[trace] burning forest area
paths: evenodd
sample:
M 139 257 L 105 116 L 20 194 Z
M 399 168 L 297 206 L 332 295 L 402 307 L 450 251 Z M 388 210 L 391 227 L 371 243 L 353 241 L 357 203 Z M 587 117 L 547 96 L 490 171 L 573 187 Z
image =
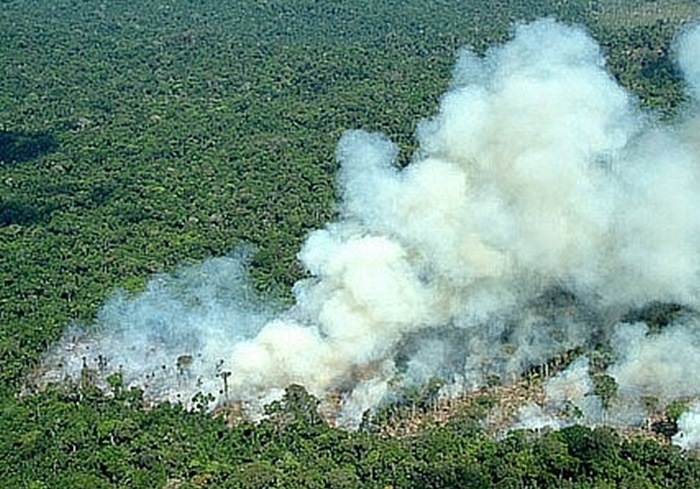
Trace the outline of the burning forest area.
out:
M 688 102 L 672 121 L 647 109 L 608 72 L 604 51 L 584 29 L 547 19 L 517 25 L 511 39 L 480 54 L 464 47 L 454 67 L 452 81 L 435 114 L 427 114 L 415 129 L 419 147 L 406 165 L 398 164 L 399 147 L 382 133 L 347 130 L 336 145 L 338 206 L 333 221 L 309 233 L 297 256 L 307 275 L 293 286 L 294 304 L 284 305 L 262 300 L 248 281 L 249 252 L 244 249 L 153 277 L 140 294 L 117 293 L 103 305 L 93 326 L 72 325 L 49 350 L 28 384 L 30 391 L 54 382 L 88 381 L 109 391 L 115 384 L 142 389 L 149 402 L 198 403 L 215 412 L 240 413 L 251 420 L 265 417 L 265 406 L 280 400 L 290 385 L 299 385 L 322 402 L 320 409 L 337 426 L 353 430 L 369 426 L 392 410 L 413 409 L 407 424 L 447 418 L 458 406 L 476 404 L 488 412 L 484 422 L 501 432 L 516 429 L 554 430 L 574 424 L 632 429 L 671 424 L 667 439 L 686 449 L 700 448 L 700 383 L 700 139 L 700 27 L 683 27 L 673 43 L 674 56 L 683 75 Z M 396 426 L 388 431 L 411 432 L 411 426 Z M 676 417 L 664 418 L 671 407 Z

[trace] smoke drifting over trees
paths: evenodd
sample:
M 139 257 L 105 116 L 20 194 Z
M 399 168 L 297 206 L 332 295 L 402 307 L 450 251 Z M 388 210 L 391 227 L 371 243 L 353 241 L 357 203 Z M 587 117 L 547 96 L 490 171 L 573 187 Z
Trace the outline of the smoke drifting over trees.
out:
M 344 134 L 337 147 L 339 198 L 337 220 L 310 234 L 298 256 L 310 276 L 294 285 L 295 304 L 287 310 L 261 303 L 247 287 L 244 254 L 214 259 L 170 277 L 155 277 L 145 292 L 133 299 L 118 295 L 105 305 L 94 328 L 70 328 L 46 358 L 44 381 L 68 375 L 77 378 L 87 365 L 104 376 L 121 371 L 127 384 L 143 387 L 151 400 L 189 400 L 198 391 L 215 394 L 215 402 L 242 401 L 253 414 L 295 382 L 321 398 L 332 392 L 341 392 L 340 423 L 357 426 L 363 413 L 391 397 L 394 390 L 440 378 L 445 381 L 444 394 L 481 386 L 494 377 L 508 382 L 532 367 L 579 347 L 588 352 L 601 343 L 610 346 L 614 356 L 602 372 L 617 381 L 616 398 L 604 403 L 594 391 L 588 358 L 582 357 L 546 385 L 547 403 L 523 410 L 523 425 L 566 423 L 565 407 L 575 405 L 580 419 L 593 424 L 606 422 L 636 424 L 644 417 L 644 398 L 655 397 L 663 404 L 698 393 L 695 373 L 700 367 L 700 322 L 694 313 L 700 305 L 700 149 L 696 102 L 673 124 L 662 123 L 646 111 L 606 72 L 604 57 L 597 43 L 582 29 L 544 20 L 516 27 L 512 40 L 479 56 L 465 48 L 455 66 L 453 84 L 440 103 L 438 113 L 417 127 L 420 147 L 407 167 L 397 168 L 398 148 L 383 135 L 354 130 Z M 676 43 L 677 58 L 691 97 L 700 98 L 700 28 L 680 33 Z M 682 313 L 658 330 L 630 313 L 653 303 L 678 305 Z M 698 415 L 694 410 L 680 420 L 684 446 L 694 446 Z

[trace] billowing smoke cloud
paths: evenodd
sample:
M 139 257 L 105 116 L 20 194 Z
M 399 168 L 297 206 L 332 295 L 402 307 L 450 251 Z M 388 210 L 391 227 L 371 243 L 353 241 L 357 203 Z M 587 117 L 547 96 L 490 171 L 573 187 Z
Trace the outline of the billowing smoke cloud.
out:
M 312 277 L 295 284 L 296 305 L 280 314 L 261 306 L 246 288 L 243 263 L 238 258 L 220 258 L 183 271 L 176 278 L 158 277 L 134 300 L 118 296 L 103 308 L 97 330 L 69 331 L 45 361 L 46 376 L 75 375 L 98 358 L 104 373 L 121 370 L 128 383 L 143 386 L 152 399 L 188 399 L 195 391 L 213 392 L 219 401 L 240 400 L 253 407 L 276 397 L 289 383 L 299 383 L 321 398 L 334 391 L 342 395 L 339 422 L 350 426 L 399 387 L 443 378 L 448 393 L 480 386 L 496 377 L 505 382 L 565 352 L 609 342 L 616 356 L 607 373 L 618 382 L 618 405 L 639 406 L 642 398 L 653 396 L 665 403 L 677 396 L 693 396 L 700 389 L 694 374 L 700 366 L 700 324 L 691 312 L 700 306 L 700 119 L 692 113 L 675 125 L 664 125 L 638 107 L 637 101 L 606 72 L 600 47 L 581 29 L 545 20 L 517 27 L 513 39 L 480 57 L 465 49 L 456 64 L 453 85 L 441 101 L 438 113 L 417 128 L 420 149 L 406 168 L 396 167 L 397 147 L 383 135 L 349 130 L 338 143 L 339 219 L 310 234 L 298 257 Z M 593 392 L 588 360 L 584 356 L 547 385 L 548 405 L 527 407 L 528 416 L 549 416 L 545 424 L 560 423 L 551 416 L 572 405 L 591 423 L 602 422 L 602 403 Z M 691 96 L 700 96 L 700 28 L 686 31 L 677 41 L 677 54 Z M 689 312 L 681 320 L 656 333 L 640 321 L 625 322 L 625 315 L 652 302 L 677 304 Z M 618 419 L 640 418 L 621 411 Z

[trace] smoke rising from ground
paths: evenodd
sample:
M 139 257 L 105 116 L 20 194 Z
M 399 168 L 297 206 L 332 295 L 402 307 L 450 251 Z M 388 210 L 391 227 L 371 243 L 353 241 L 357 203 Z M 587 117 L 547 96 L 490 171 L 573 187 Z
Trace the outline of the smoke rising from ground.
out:
M 246 291 L 243 260 L 233 257 L 210 260 L 173 278 L 155 277 L 145 293 L 132 299 L 116 296 L 102 310 L 97 331 L 70 329 L 46 359 L 47 378 L 79 375 L 85 356 L 89 364 L 99 357 L 103 372 L 122 371 L 127 383 L 147 388 L 146 395 L 154 399 L 188 399 L 198 390 L 214 393 L 219 401 L 242 400 L 252 409 L 278 396 L 289 383 L 299 383 L 321 398 L 333 391 L 343 393 L 339 423 L 356 426 L 364 410 L 377 406 L 396 389 L 440 377 L 448 383 L 445 393 L 479 387 L 495 377 L 508 382 L 530 368 L 577 347 L 588 348 L 610 341 L 615 357 L 607 372 L 618 384 L 618 406 L 641 406 L 641 397 L 657 397 L 663 404 L 676 397 L 696 395 L 700 387 L 693 375 L 700 366 L 700 321 L 691 313 L 657 333 L 641 322 L 625 322 L 625 314 L 651 303 L 675 303 L 693 312 L 700 304 L 700 118 L 693 111 L 677 124 L 664 125 L 638 107 L 637 101 L 607 73 L 601 48 L 581 29 L 546 20 L 518 26 L 511 41 L 480 56 L 464 49 L 456 64 L 453 84 L 440 103 L 438 114 L 418 125 L 419 150 L 407 168 L 396 167 L 397 147 L 383 135 L 349 130 L 338 143 L 339 219 L 310 234 L 298 256 L 311 277 L 294 285 L 295 306 L 275 315 Z M 588 375 L 588 360 L 584 356 L 547 385 L 548 405 L 528 408 L 526 415 L 549 419 L 573 403 L 587 422 L 600 423 L 602 407 Z M 691 96 L 700 98 L 700 27 L 685 31 L 676 42 L 677 57 Z M 613 401 L 608 418 L 625 423 L 640 417 L 628 409 L 616 409 Z M 699 417 L 688 415 L 686 425 Z

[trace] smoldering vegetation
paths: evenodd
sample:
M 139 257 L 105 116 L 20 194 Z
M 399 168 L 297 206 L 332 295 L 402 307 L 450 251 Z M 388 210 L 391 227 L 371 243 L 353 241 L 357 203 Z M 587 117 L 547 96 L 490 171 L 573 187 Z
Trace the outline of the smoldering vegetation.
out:
M 444 395 L 515 379 L 529 369 L 571 351 L 581 352 L 575 362 L 545 382 L 546 402 L 524 407 L 518 426 L 561 426 L 572 423 L 636 425 L 649 414 L 649 398 L 657 408 L 699 394 L 695 373 L 700 367 L 700 321 L 696 313 L 700 304 L 700 146 L 697 101 L 700 94 L 700 28 L 692 27 L 678 34 L 674 49 L 691 101 L 675 122 L 663 122 L 647 111 L 606 70 L 602 50 L 583 29 L 546 20 L 516 26 L 511 40 L 478 56 L 465 47 L 456 61 L 452 86 L 442 99 L 437 113 L 417 126 L 418 150 L 407 167 L 397 166 L 398 147 L 382 134 L 348 130 L 338 143 L 338 218 L 310 234 L 297 257 L 309 276 L 294 286 L 295 304 L 284 311 L 255 297 L 246 283 L 244 257 L 215 258 L 171 276 L 154 277 L 144 293 L 131 298 L 120 292 L 104 306 L 95 326 L 71 327 L 47 355 L 37 383 L 79 377 L 90 370 L 99 380 L 120 372 L 128 385 L 143 388 L 150 399 L 189 402 L 197 391 L 214 396 L 211 405 L 239 400 L 252 416 L 294 382 L 322 399 L 332 393 L 340 396 L 338 423 L 351 427 L 401 389 L 442 378 Z M 689 448 L 698 445 L 696 408 L 681 416 L 676 442 Z M 607 396 L 596 388 L 602 378 L 612 380 Z

